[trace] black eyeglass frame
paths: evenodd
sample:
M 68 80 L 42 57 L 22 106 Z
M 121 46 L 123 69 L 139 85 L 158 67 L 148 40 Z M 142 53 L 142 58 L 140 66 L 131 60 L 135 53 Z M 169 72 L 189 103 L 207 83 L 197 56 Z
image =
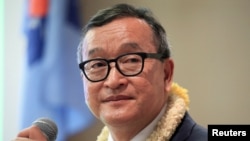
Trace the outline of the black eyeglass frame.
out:
M 139 74 L 143 71 L 144 67 L 144 62 L 146 58 L 152 58 L 157 59 L 161 61 L 164 59 L 168 58 L 169 57 L 163 54 L 157 53 L 150 53 L 140 52 L 136 52 L 134 53 L 129 53 L 123 54 L 113 59 L 109 59 L 109 60 L 101 58 L 97 58 L 84 61 L 79 64 L 79 67 L 87 79 L 92 82 L 99 82 L 105 80 L 108 76 L 110 72 L 111 68 L 110 64 L 111 62 L 115 62 L 115 66 L 116 68 L 122 75 L 130 77 L 135 76 Z M 127 55 L 139 55 L 142 59 L 142 64 L 141 69 L 138 73 L 130 75 L 124 74 L 119 67 L 118 63 L 116 62 L 122 57 Z M 108 68 L 106 75 L 106 76 L 101 79 L 97 80 L 91 80 L 86 73 L 84 69 L 85 64 L 92 61 L 96 61 L 94 60 L 99 60 L 104 61 L 108 64 L 107 67 L 108 67 L 107 70 Z

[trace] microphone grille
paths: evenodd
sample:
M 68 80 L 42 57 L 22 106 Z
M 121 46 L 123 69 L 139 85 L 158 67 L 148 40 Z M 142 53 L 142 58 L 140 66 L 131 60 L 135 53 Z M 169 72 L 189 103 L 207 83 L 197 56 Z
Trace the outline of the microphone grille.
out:
M 53 121 L 48 118 L 40 118 L 36 120 L 33 123 L 33 125 L 36 125 L 44 134 L 47 138 L 48 141 L 55 141 L 57 136 L 58 130 L 57 126 Z

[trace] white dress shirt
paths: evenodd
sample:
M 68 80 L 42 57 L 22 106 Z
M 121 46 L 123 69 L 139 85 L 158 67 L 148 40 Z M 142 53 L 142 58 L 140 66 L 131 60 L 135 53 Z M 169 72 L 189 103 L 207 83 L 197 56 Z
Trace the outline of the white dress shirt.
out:
M 166 103 L 165 105 L 162 109 L 161 111 L 153 121 L 140 132 L 134 137 L 133 137 L 131 141 L 145 141 L 149 135 L 153 132 L 154 128 L 157 124 L 160 119 L 163 115 L 165 111 L 166 107 Z M 111 135 L 112 134 L 109 134 L 108 141 L 114 141 Z

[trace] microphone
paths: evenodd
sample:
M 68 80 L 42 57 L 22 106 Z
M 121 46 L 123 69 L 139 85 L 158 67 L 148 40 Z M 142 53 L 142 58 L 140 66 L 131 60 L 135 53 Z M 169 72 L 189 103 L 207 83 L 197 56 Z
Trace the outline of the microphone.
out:
M 45 117 L 41 118 L 40 118 L 34 121 L 32 124 L 38 127 L 46 137 L 47 139 L 47 141 L 55 141 L 57 136 L 58 130 L 57 126 L 53 121 L 48 118 L 43 118 Z

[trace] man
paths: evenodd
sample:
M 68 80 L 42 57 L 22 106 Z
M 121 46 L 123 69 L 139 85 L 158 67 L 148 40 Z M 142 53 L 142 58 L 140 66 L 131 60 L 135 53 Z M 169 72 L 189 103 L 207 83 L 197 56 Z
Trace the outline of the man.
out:
M 119 4 L 114 6 L 100 11 L 94 16 L 90 20 L 83 30 L 83 37 L 78 49 L 78 60 L 85 91 L 85 99 L 88 106 L 92 113 L 106 125 L 100 134 L 97 138 L 97 141 L 143 141 L 147 140 L 152 141 L 203 141 L 207 140 L 207 130 L 193 121 L 188 112 L 188 106 L 189 100 L 185 89 L 172 82 L 173 78 L 174 63 L 170 55 L 170 50 L 167 42 L 165 30 L 152 15 L 150 11 L 146 9 L 135 8 L 126 4 Z M 24 137 L 33 132 L 34 126 L 19 133 L 20 137 Z M 32 139 L 41 139 L 35 137 Z

